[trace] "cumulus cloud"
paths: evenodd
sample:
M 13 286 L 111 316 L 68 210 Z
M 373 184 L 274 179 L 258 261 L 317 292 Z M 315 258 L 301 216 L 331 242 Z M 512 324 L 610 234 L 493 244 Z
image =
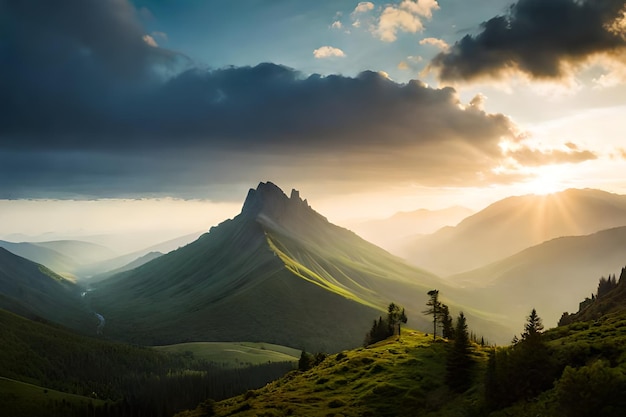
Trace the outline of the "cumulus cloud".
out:
M 433 10 L 440 9 L 436 0 L 404 0 L 396 5 L 387 5 L 383 10 L 372 32 L 383 41 L 388 42 L 396 41 L 398 32 L 418 33 L 424 30 L 422 18 L 431 19 Z
M 353 15 L 361 13 L 365 13 L 374 9 L 374 4 L 371 2 L 359 2 L 357 6 L 355 8 L 353 12 Z
M 447 51 L 449 49 L 449 45 L 444 40 L 432 37 L 422 39 L 419 43 L 421 45 L 430 45 L 435 47 L 443 51 Z
M 531 78 L 545 80 L 558 80 L 570 76 L 572 72 L 588 64 L 594 59 L 603 59 L 623 63 L 626 57 L 626 33 L 625 4 L 623 0 L 520 0 L 509 8 L 505 15 L 495 17 L 483 23 L 477 35 L 467 35 L 457 42 L 448 50 L 437 55 L 430 64 L 430 69 L 435 71 L 442 81 L 468 81 L 483 78 L 500 78 L 514 72 L 522 73 Z
M 337 20 L 338 21 L 334 21 L 331 25 L 331 28 L 334 29 L 342 29 L 342 25 L 341 21 Z
M 335 47 L 329 46 L 323 46 L 319 48 L 314 50 L 313 54 L 315 58 L 320 59 L 336 57 L 345 57 L 345 53 L 340 49 Z
M 498 174 L 494 169 L 507 157 L 499 145 L 502 140 L 519 141 L 518 127 L 505 115 L 488 113 L 476 102 L 465 105 L 453 88 L 432 88 L 416 80 L 402 85 L 377 72 L 364 72 L 355 77 L 308 75 L 270 62 L 251 67 L 231 67 L 209 70 L 190 67 L 164 78 L 162 69 L 179 64 L 180 55 L 146 43 L 134 9 L 127 1 L 69 0 L 57 1 L 53 6 L 33 0 L 24 0 L 5 7 L 7 21 L 21 23 L 3 28 L 7 33 L 0 54 L 3 70 L 0 79 L 2 123 L 0 127 L 0 198 L 162 196 L 205 197 L 208 184 L 253 184 L 262 179 L 304 179 L 313 175 L 318 180 L 404 181 L 426 185 L 474 185 L 512 181 L 514 176 Z

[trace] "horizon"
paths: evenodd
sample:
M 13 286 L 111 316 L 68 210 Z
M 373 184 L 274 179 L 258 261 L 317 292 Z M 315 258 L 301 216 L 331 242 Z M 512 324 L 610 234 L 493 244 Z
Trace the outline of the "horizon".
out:
M 68 240 L 81 240 L 99 244 L 121 254 L 128 253 L 189 235 L 207 233 L 210 228 L 235 217 L 241 212 L 245 199 L 245 194 L 239 203 L 218 203 L 200 200 L 185 200 L 169 198 L 149 199 L 48 200 L 0 200 L 0 212 L 5 213 L 0 220 L 1 228 L 0 240 L 17 243 Z M 368 222 L 390 220 L 394 215 L 420 211 L 437 212 L 455 208 L 467 209 L 471 211 L 466 217 L 476 214 L 494 204 L 511 197 L 543 196 L 547 197 L 573 190 L 592 190 L 612 193 L 608 191 L 592 188 L 568 188 L 563 190 L 547 193 L 530 193 L 505 196 L 473 208 L 468 205 L 456 204 L 432 208 L 420 207 L 412 209 L 394 211 L 395 207 L 382 215 L 372 215 L 368 217 L 362 215 L 346 216 L 346 207 L 333 199 L 327 200 L 318 205 L 299 190 L 302 200 L 306 199 L 314 210 L 327 218 L 330 222 L 361 234 L 357 227 Z M 163 224 L 163 216 L 174 217 L 178 220 Z M 72 228 L 68 228 L 63 220 L 68 216 L 72 218 Z M 290 190 L 275 183 L 287 197 Z M 447 221 L 443 226 L 455 226 L 456 222 Z M 332 208 L 338 206 L 339 210 L 333 212 Z M 381 213 L 376 208 L 372 213 Z M 352 214 L 352 206 L 347 211 Z M 330 213 L 324 210 L 330 208 Z

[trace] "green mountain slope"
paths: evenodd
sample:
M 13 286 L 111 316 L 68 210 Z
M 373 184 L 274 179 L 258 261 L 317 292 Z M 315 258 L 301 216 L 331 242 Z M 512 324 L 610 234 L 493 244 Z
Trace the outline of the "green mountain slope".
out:
M 415 264 L 442 275 L 450 275 L 478 268 L 512 255 L 527 248 L 557 237 L 585 235 L 616 227 L 626 226 L 626 195 L 620 195 L 592 189 L 572 189 L 544 196 L 530 195 L 506 198 L 465 219 L 455 227 L 447 227 L 433 234 L 417 238 L 406 246 L 400 254 Z
M 447 287 L 436 276 L 410 266 L 345 229 L 333 225 L 302 201 L 295 190 L 289 198 L 274 184 L 262 182 L 256 190 L 250 190 L 240 215 L 217 226 L 194 242 L 131 271 L 117 275 L 99 284 L 91 295 L 94 308 L 107 318 L 107 334 L 117 338 L 150 344 L 166 344 L 190 341 L 262 341 L 311 350 L 333 351 L 361 344 L 372 322 L 392 300 L 406 306 L 413 326 L 428 325 L 420 311 L 426 301 L 426 292 L 431 288 Z
M 40 317 L 50 321 L 60 323 L 83 332 L 95 332 L 98 321 L 95 317 L 86 307 L 80 298 L 81 288 L 45 267 L 18 256 L 0 247 L 0 307 L 27 317 Z

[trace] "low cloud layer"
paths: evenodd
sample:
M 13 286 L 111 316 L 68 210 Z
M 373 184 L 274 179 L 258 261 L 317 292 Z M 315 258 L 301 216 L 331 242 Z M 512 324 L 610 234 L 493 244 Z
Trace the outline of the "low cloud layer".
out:
M 513 181 L 518 177 L 493 173 L 504 157 L 498 143 L 503 139 L 517 141 L 517 127 L 505 115 L 486 113 L 477 102 L 464 106 L 453 88 L 434 89 L 418 81 L 400 85 L 378 73 L 365 71 L 356 77 L 308 75 L 270 62 L 252 67 L 233 67 L 211 70 L 195 68 L 186 57 L 160 47 L 157 34 L 148 38 L 137 19 L 137 12 L 127 1 L 63 0 L 50 5 L 28 0 L 1 2 L 5 35 L 0 46 L 0 61 L 5 63 L 0 81 L 3 122 L 0 127 L 0 198 L 157 196 L 206 197 L 212 184 L 256 184 L 259 180 L 306 179 L 363 182 L 405 181 L 427 185 L 474 185 Z
M 595 59 L 623 63 L 626 56 L 626 3 L 622 0 L 520 0 L 509 8 L 507 14 L 495 17 L 483 23 L 478 35 L 467 35 L 446 51 L 440 53 L 431 61 L 430 68 L 436 72 L 442 81 L 466 81 L 484 78 L 500 78 L 515 72 L 520 72 L 534 79 L 557 80 L 568 77 L 571 71 Z

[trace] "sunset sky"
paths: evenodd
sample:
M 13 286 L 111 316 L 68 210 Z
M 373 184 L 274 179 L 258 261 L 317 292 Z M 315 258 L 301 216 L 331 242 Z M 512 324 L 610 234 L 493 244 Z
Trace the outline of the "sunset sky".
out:
M 173 234 L 204 229 L 238 212 L 248 189 L 270 179 L 288 193 L 292 187 L 331 220 L 388 216 L 397 211 L 463 205 L 477 210 L 505 196 L 589 187 L 626 194 L 626 2 L 622 0 L 414 0 L 380 2 L 272 0 L 207 1 L 147 0 L 0 0 L 0 240 L 13 233 L 37 234 L 47 232 L 83 234 L 165 228 Z

